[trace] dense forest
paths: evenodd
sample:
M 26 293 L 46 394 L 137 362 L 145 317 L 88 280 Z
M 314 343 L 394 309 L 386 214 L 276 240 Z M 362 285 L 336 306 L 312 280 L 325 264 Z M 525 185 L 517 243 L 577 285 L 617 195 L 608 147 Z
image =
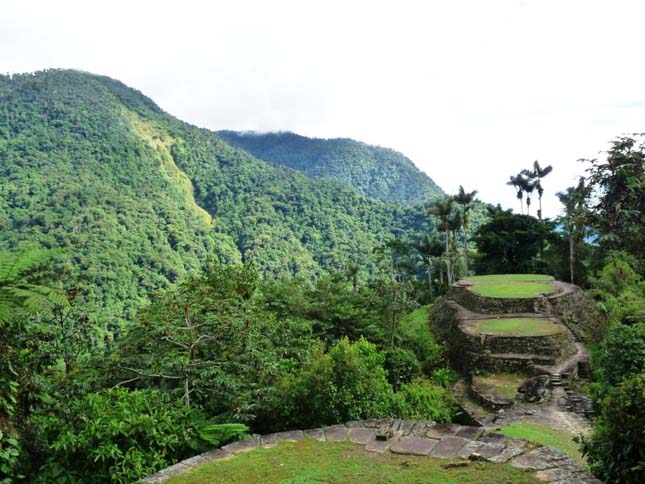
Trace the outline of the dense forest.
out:
M 593 373 L 585 390 L 598 409 L 593 434 L 580 442 L 591 469 L 605 482 L 642 483 L 645 416 L 644 180 L 645 135 L 617 137 L 604 157 L 588 161 L 578 184 L 558 194 L 564 215 L 547 220 L 538 209 L 552 169 L 536 163 L 510 177 L 509 188 L 517 191 L 519 213 L 478 202 L 476 190 L 417 200 L 394 187 L 411 176 L 432 185 L 391 152 L 348 141 L 309 140 L 288 134 L 257 137 L 258 146 L 244 151 L 214 133 L 189 126 L 161 111 L 152 101 L 115 80 L 73 71 L 51 71 L 0 78 L 0 482 L 131 482 L 202 451 L 254 434 L 318 426 L 377 416 L 459 422 L 467 417 L 451 392 L 456 376 L 428 319 L 428 310 L 459 278 L 474 274 L 541 272 L 582 286 L 610 322 L 608 335 L 592 349 Z M 320 159 L 342 165 L 341 152 L 354 172 L 347 178 L 331 169 L 321 176 Z M 371 185 L 380 162 L 390 171 L 401 161 L 404 173 Z M 310 156 L 289 156 L 291 142 L 310 152 Z M 389 202 L 367 191 L 380 185 Z
M 158 290 L 197 270 L 208 257 L 225 264 L 253 261 L 263 276 L 276 277 L 296 275 L 310 279 L 358 264 L 366 277 L 377 270 L 370 251 L 390 238 L 411 238 L 416 232 L 432 230 L 426 214 L 427 200 L 408 207 L 380 202 L 332 180 L 312 180 L 293 170 L 274 167 L 230 145 L 211 132 L 194 128 L 162 112 L 150 99 L 114 80 L 75 71 L 48 71 L 32 75 L 0 76 L 0 249 L 17 249 L 26 243 L 41 247 L 64 249 L 57 258 L 58 268 L 87 290 L 89 300 L 101 308 L 101 316 L 113 331 Z
M 217 134 L 230 143 L 275 166 L 285 166 L 301 172 L 311 177 L 337 180 L 370 197 L 393 203 L 415 204 L 440 197 L 443 193 L 430 177 L 418 169 L 413 162 L 400 153 L 390 149 L 369 145 L 349 139 L 320 139 L 304 137 L 291 132 L 267 133 L 220 131 Z

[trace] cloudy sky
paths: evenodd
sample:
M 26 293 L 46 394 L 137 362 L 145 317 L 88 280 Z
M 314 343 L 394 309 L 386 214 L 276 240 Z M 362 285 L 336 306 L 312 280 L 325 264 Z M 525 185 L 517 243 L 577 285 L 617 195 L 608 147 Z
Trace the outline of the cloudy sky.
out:
M 546 182 L 545 214 L 555 216 L 559 209 L 553 193 L 573 184 L 585 167 L 577 159 L 599 157 L 611 139 L 624 133 L 645 132 L 645 65 L 643 61 L 645 1 L 544 0 L 360 1 L 245 1 L 142 1 L 62 1 L 0 0 L 0 73 L 17 73 L 57 67 L 80 69 L 117 78 L 151 97 L 166 111 L 192 124 L 213 129 L 260 130 L 288 130 L 315 137 L 349 137 L 402 151 L 446 190 L 453 193 L 461 183 L 467 190 L 478 189 L 483 200 L 518 209 L 513 189 L 504 185 L 510 175 L 530 166 L 535 159 L 555 167 Z

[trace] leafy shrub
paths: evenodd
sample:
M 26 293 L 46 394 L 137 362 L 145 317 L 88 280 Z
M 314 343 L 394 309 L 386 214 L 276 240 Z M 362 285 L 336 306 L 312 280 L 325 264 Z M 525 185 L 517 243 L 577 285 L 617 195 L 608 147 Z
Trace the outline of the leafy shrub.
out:
M 450 422 L 457 413 L 458 407 L 453 397 L 446 389 L 441 386 L 433 384 L 424 379 L 416 379 L 410 383 L 402 385 L 398 392 L 395 395 L 395 413 L 398 418 L 409 419 L 413 419 L 432 420 L 440 422 Z
M 645 462 L 643 462 L 642 453 L 645 446 L 645 434 L 643 430 L 645 426 L 645 371 L 625 379 L 619 386 L 610 390 L 607 396 L 601 403 L 601 414 L 594 425 L 594 432 L 590 438 L 583 441 L 583 451 L 588 457 L 588 461 L 593 472 L 604 482 L 631 484 L 643 483 L 645 476 Z
M 598 368 L 596 373 L 599 377 L 599 381 L 596 386 L 600 385 L 600 395 L 610 387 L 618 385 L 625 378 L 645 370 L 645 324 L 637 324 L 633 326 L 628 326 L 621 324 L 615 324 L 610 327 L 607 337 L 603 342 L 596 356 Z
M 276 389 L 272 404 L 272 412 L 283 427 L 301 428 L 314 427 L 347 421 L 386 416 L 391 406 L 393 393 L 383 366 L 383 356 L 374 345 L 362 338 L 351 344 L 347 338 L 343 338 L 325 353 L 321 345 L 315 347 L 301 371 L 297 373 L 292 372 L 285 374 Z
M 222 443 L 244 433 L 247 427 L 240 424 L 216 425 L 205 420 L 202 413 L 172 399 L 164 393 L 152 390 L 142 391 L 130 391 L 119 388 L 98 393 L 88 394 L 73 406 L 72 410 L 66 418 L 47 416 L 37 417 L 49 441 L 52 454 L 47 464 L 40 470 L 39 479 L 44 482 L 131 482 L 170 465 L 199 451 Z
M 387 372 L 389 382 L 396 391 L 402 383 L 408 383 L 416 376 L 420 375 L 420 366 L 414 354 L 408 350 L 400 348 L 395 348 L 384 351 L 384 367 Z

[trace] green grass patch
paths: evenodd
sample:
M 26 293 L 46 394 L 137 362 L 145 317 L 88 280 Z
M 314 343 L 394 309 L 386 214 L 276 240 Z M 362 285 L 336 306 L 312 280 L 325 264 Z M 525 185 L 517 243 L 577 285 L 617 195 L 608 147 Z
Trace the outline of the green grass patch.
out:
M 369 453 L 362 446 L 349 443 L 322 443 L 308 439 L 294 443 L 282 443 L 270 449 L 257 449 L 253 451 L 237 454 L 231 459 L 209 463 L 196 467 L 189 472 L 167 481 L 172 484 L 188 483 L 195 484 L 218 483 L 235 484 L 268 483 L 303 484 L 326 483 L 393 483 L 458 484 L 470 483 L 485 484 L 526 484 L 539 482 L 530 472 L 513 468 L 509 465 L 484 462 L 471 463 L 467 466 L 448 469 L 442 468 L 449 460 L 403 455 Z
M 586 463 L 579 450 L 579 445 L 572 440 L 573 436 L 565 432 L 530 422 L 512 424 L 501 427 L 501 433 L 510 437 L 519 438 L 550 446 L 559 450 L 567 454 L 579 464 L 586 467 Z
M 553 276 L 540 274 L 498 274 L 494 275 L 473 276 L 466 279 L 469 282 L 485 284 L 494 283 L 492 284 L 505 283 L 520 282 L 543 281 L 547 281 L 554 280 Z
M 563 326 L 546 319 L 516 318 L 497 318 L 493 319 L 485 319 L 478 321 L 477 328 L 479 332 L 501 336 L 539 336 L 559 333 L 564 330 Z
M 502 298 L 526 298 L 535 297 L 542 293 L 550 293 L 554 291 L 554 287 L 548 284 L 531 282 L 511 282 L 507 283 L 489 283 L 471 286 L 471 290 L 485 297 Z
M 507 373 L 497 373 L 499 374 L 485 375 L 481 375 L 474 377 L 474 382 L 477 387 L 488 393 L 492 393 L 499 397 L 512 399 L 516 396 L 518 387 L 526 381 L 527 377 L 521 374 Z

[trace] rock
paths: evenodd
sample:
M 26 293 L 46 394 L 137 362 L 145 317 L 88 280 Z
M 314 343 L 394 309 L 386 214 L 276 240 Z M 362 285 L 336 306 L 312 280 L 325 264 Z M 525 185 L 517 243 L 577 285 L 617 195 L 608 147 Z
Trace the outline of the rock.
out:
M 468 440 L 458 437 L 449 437 L 440 441 L 432 450 L 430 455 L 433 457 L 442 458 L 452 458 L 457 457 L 458 453 L 468 442 Z
M 304 433 L 307 438 L 310 438 L 316 440 L 320 442 L 324 442 L 325 441 L 325 437 L 323 429 L 317 428 L 319 429 L 313 429 L 305 430 Z
M 267 448 L 272 447 L 276 445 L 280 442 L 295 442 L 303 439 L 304 435 L 303 431 L 299 430 L 294 431 L 288 431 L 270 434 L 261 437 L 260 440 L 263 447 Z
M 350 442 L 358 444 L 365 444 L 370 441 L 376 438 L 375 432 L 373 429 L 363 428 L 350 428 L 347 433 L 348 438 Z
M 343 425 L 336 425 L 332 426 L 323 428 L 326 440 L 329 442 L 340 442 L 345 441 L 347 434 L 348 428 Z
M 413 437 L 403 437 L 394 445 L 390 449 L 391 452 L 399 454 L 418 455 L 427 456 L 438 443 L 438 440 L 425 438 Z
M 260 446 L 260 438 L 252 438 L 250 439 L 240 440 L 224 446 L 221 449 L 225 451 L 234 454 L 234 453 L 250 451 Z
M 465 461 L 459 461 L 457 462 L 449 462 L 445 464 L 442 464 L 441 467 L 447 469 L 465 467 L 469 466 L 469 462 Z
M 526 381 L 519 387 L 518 392 L 523 400 L 530 403 L 536 403 L 545 401 L 548 397 L 549 393 L 548 389 L 549 379 L 548 375 L 541 375 L 529 379 Z

